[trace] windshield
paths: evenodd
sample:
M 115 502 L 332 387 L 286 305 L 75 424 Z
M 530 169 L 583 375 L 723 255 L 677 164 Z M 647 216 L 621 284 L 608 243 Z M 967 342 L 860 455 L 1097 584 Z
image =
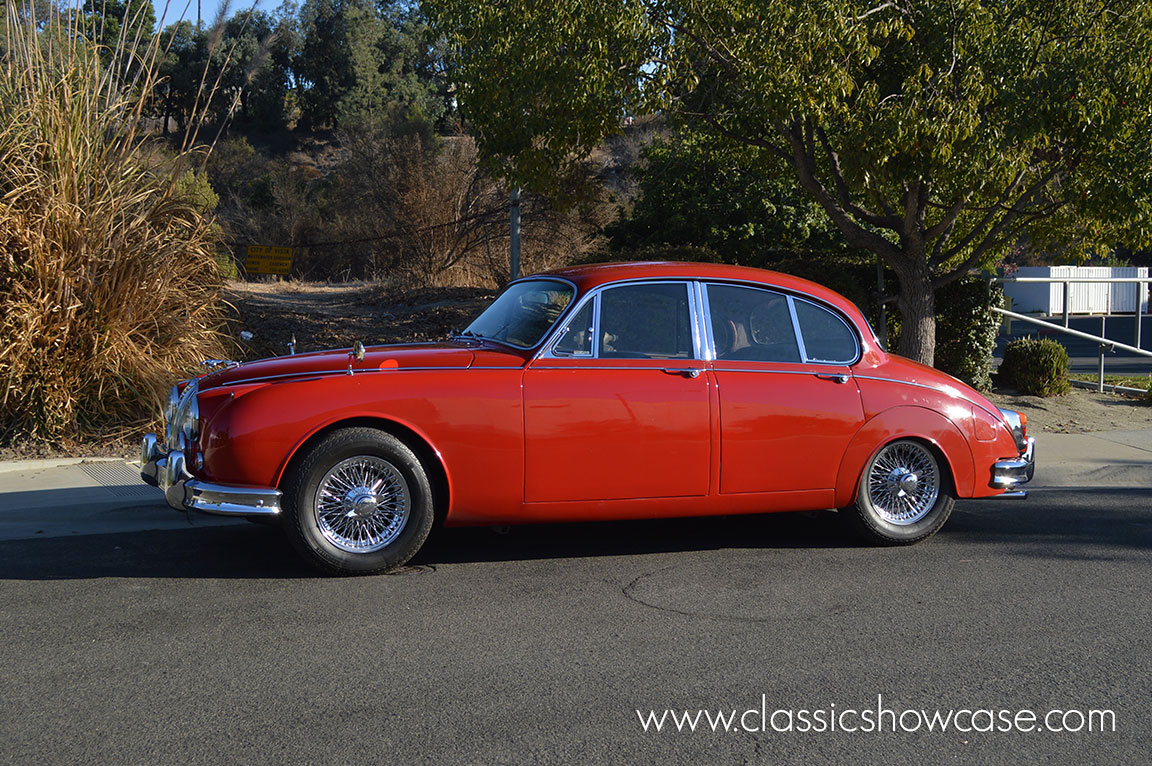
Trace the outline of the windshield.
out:
M 567 283 L 555 280 L 540 279 L 521 282 L 511 285 L 478 317 L 469 325 L 464 334 L 495 340 L 523 348 L 533 347 L 540 341 L 571 302 L 574 295 L 574 288 Z

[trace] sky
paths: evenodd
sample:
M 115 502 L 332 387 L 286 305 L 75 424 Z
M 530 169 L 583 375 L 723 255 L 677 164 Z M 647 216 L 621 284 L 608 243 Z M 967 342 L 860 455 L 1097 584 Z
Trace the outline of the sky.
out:
M 162 28 L 181 19 L 186 19 L 195 23 L 197 15 L 197 0 L 169 0 L 165 11 L 166 0 L 152 0 L 158 24 Z M 199 0 L 201 16 L 205 24 L 210 23 L 218 12 L 224 0 Z M 229 5 L 229 16 L 241 9 L 251 7 L 253 0 L 233 0 Z M 273 4 L 269 0 L 257 4 L 258 8 L 265 9 Z

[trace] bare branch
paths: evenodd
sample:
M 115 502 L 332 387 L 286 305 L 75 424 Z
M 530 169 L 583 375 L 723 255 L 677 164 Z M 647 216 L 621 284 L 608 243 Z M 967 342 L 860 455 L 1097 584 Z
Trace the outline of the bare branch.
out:
M 797 122 L 789 127 L 776 120 L 774 127 L 792 149 L 791 163 L 795 169 L 802 185 L 817 200 L 844 235 L 850 245 L 872 251 L 891 263 L 898 263 L 901 259 L 901 251 L 892 243 L 880 235 L 861 226 L 840 206 L 816 176 L 814 156 L 811 151 L 811 125 L 802 133 L 802 126 Z
M 833 148 L 823 127 L 816 127 L 816 133 L 823 148 L 831 170 L 833 180 L 836 187 L 840 204 L 846 211 L 874 226 L 896 230 L 901 220 L 893 215 L 881 216 L 851 202 L 850 193 L 843 172 L 838 153 Z

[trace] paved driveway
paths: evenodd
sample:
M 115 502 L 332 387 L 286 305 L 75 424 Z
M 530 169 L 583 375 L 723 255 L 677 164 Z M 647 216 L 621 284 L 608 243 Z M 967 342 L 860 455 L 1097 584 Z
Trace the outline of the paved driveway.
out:
M 1152 506 L 1147 489 L 1053 488 L 1036 490 L 1028 501 L 961 502 L 942 534 L 922 545 L 901 549 L 860 548 L 830 514 L 520 528 L 503 537 L 486 530 L 449 530 L 432 543 L 403 575 L 352 579 L 319 579 L 302 567 L 274 529 L 251 525 L 199 526 L 0 541 L 0 763 L 733 763 L 824 762 L 905 763 L 1144 762 L 1152 745 L 1149 680 L 1152 676 Z M 643 732 L 636 711 L 873 708 L 894 709 L 1113 709 L 1117 730 L 1105 733 L 790 733 L 733 731 Z

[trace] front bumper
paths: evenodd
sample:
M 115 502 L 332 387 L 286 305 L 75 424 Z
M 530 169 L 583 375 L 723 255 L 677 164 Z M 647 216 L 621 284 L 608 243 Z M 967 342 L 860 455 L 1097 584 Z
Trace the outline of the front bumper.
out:
M 1009 494 L 1023 495 L 1023 491 L 1018 489 L 1024 484 L 1028 483 L 1033 478 L 1035 469 L 1035 439 L 1029 436 L 1026 448 L 1023 454 L 1017 458 L 1001 460 L 993 464 L 990 486 L 994 488 L 1010 490 Z
M 141 445 L 141 475 L 144 481 L 163 490 L 167 502 L 172 508 L 183 511 L 195 511 L 222 516 L 274 516 L 280 513 L 281 491 L 274 489 L 214 484 L 196 479 L 188 472 L 183 451 L 176 449 L 166 451 L 154 434 L 146 434 Z

